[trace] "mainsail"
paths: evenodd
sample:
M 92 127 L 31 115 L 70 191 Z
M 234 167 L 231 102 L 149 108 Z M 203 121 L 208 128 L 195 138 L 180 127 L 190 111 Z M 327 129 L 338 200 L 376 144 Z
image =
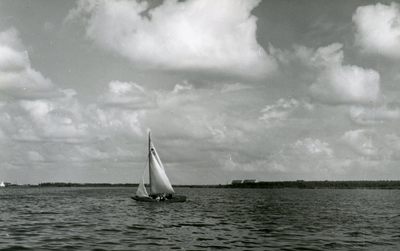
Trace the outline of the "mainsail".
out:
M 159 157 L 153 144 L 150 142 L 149 166 L 150 170 L 150 180 L 151 194 L 170 193 L 175 193 L 169 180 L 166 174 L 162 163 Z
M 150 132 L 149 134 L 149 168 L 150 190 L 150 194 L 162 194 L 166 193 L 171 194 L 175 192 L 166 174 L 162 163 L 153 144 L 152 143 L 150 137 Z M 144 184 L 144 174 L 143 174 L 140 182 L 138 188 L 136 195 L 140 197 L 148 197 L 148 194 Z

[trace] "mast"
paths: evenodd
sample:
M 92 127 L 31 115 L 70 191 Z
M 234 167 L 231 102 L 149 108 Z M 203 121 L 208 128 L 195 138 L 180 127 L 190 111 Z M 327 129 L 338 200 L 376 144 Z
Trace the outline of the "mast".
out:
M 151 162 L 150 164 L 151 160 L 150 162 L 151 154 L 151 139 L 150 137 L 151 133 L 149 130 L 149 144 L 148 148 L 149 154 L 148 154 L 149 170 L 149 180 L 150 190 L 150 194 L 152 193 L 151 188 Z

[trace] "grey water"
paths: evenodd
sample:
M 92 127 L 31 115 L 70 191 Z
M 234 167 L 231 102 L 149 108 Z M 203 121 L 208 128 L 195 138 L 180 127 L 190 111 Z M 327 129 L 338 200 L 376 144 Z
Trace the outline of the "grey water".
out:
M 188 196 L 188 201 L 183 203 L 149 203 L 133 201 L 130 196 L 135 192 L 135 188 L 37 188 L 10 188 L 0 189 L 0 250 L 216 250 L 220 249 L 235 250 L 400 250 L 400 190 L 336 189 L 248 189 L 206 188 L 176 188 L 177 193 Z

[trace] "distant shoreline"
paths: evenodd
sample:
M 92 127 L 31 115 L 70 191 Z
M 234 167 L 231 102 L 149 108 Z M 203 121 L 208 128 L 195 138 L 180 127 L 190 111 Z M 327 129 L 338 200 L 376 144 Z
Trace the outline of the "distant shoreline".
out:
M 400 189 L 400 180 L 389 180 L 363 181 L 359 180 L 349 181 L 307 181 L 300 180 L 296 181 L 267 181 L 244 183 L 236 183 L 221 185 L 223 184 L 215 185 L 174 185 L 174 187 L 204 188 L 252 188 L 275 189 L 289 188 L 308 189 L 352 189 L 359 188 L 382 189 Z M 118 183 L 114 184 L 110 183 L 82 183 L 60 182 L 46 182 L 35 185 L 23 185 L 9 184 L 5 187 L 137 187 L 138 183 Z

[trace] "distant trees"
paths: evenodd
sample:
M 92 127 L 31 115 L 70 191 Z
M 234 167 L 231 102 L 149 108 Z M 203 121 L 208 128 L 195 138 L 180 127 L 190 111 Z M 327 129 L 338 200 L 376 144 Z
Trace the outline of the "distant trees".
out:
M 278 181 L 268 182 L 246 183 L 235 183 L 226 186 L 236 188 L 267 188 L 271 189 L 288 188 L 313 189 L 320 188 L 352 189 L 350 188 L 369 188 L 392 189 L 400 189 L 400 181 L 385 180 L 371 181 L 311 181 L 306 181 L 300 180 L 296 181 Z
M 388 180 L 366 181 L 357 180 L 355 181 L 310 181 L 298 180 L 296 181 L 279 181 L 245 182 L 232 182 L 232 184 L 226 185 L 174 185 L 177 187 L 220 188 L 256 188 L 275 189 L 288 188 L 311 189 L 319 189 L 323 188 L 338 189 L 353 189 L 357 188 L 384 189 L 400 189 L 400 180 Z M 45 183 L 40 183 L 38 187 L 136 187 L 139 185 L 135 183 L 120 183 L 116 184 L 106 183 L 76 183 L 54 182 L 47 182 Z
M 47 182 L 45 183 L 39 183 L 39 186 L 42 187 L 134 187 L 138 186 L 138 184 L 128 183 L 120 183 L 116 184 L 106 183 L 75 183 L 55 182 Z

